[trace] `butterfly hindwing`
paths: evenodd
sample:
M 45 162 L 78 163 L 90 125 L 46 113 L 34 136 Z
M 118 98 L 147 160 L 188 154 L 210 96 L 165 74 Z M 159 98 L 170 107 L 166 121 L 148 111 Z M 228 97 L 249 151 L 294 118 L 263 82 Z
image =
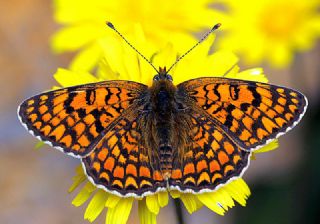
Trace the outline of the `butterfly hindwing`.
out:
M 187 81 L 177 85 L 181 91 L 186 92 L 192 102 L 206 112 L 239 146 L 246 150 L 254 150 L 260 148 L 286 132 L 295 126 L 300 120 L 304 114 L 307 106 L 307 100 L 305 96 L 297 91 L 284 87 L 268 84 L 241 80 L 222 78 L 200 78 Z
M 204 114 L 195 111 L 190 112 L 192 126 L 190 130 L 190 139 L 188 149 L 185 153 L 182 160 L 178 159 L 174 164 L 170 182 L 170 188 L 186 192 L 198 193 L 215 190 L 219 185 L 227 183 L 230 180 L 241 176 L 249 165 L 249 158 L 251 153 L 240 149 L 225 132 Z
M 120 116 L 122 112 L 131 106 L 135 99 L 139 98 L 141 94 L 147 87 L 142 84 L 126 81 L 106 81 L 102 82 L 71 87 L 51 91 L 40 94 L 25 100 L 20 106 L 18 110 L 18 115 L 21 121 L 29 131 L 43 141 L 50 144 L 68 154 L 77 157 L 81 157 L 85 156 L 92 151 L 97 143 L 104 136 L 104 131 L 109 124 Z
M 141 128 L 139 124 L 139 116 L 137 114 L 137 108 L 132 108 L 132 111 L 127 111 L 127 114 L 121 116 L 117 122 L 107 133 L 99 143 L 94 151 L 87 157 L 82 159 L 83 166 L 87 175 L 93 184 L 107 191 L 122 197 L 127 197 L 132 196 L 138 198 L 166 189 L 166 183 L 161 175 L 159 161 L 150 158 L 150 150 L 141 145 Z

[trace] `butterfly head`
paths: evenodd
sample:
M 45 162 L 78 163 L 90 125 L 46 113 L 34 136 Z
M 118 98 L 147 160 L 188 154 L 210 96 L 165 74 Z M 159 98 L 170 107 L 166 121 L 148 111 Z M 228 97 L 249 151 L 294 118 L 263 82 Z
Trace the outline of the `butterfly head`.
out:
M 160 68 L 162 67 L 159 67 L 159 71 L 158 74 L 156 74 L 153 78 L 154 81 L 167 80 L 172 82 L 173 81 L 172 76 L 167 73 L 166 68 L 167 67 Z

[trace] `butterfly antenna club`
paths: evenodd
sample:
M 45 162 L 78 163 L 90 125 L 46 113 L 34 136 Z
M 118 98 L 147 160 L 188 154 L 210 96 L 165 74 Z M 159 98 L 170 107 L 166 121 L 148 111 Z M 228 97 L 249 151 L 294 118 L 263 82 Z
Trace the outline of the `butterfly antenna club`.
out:
M 218 23 L 212 27 L 211 30 L 206 33 L 197 43 L 182 55 L 178 58 L 177 59 L 171 66 L 168 70 L 167 72 L 168 72 L 182 59 L 188 54 L 201 43 L 213 32 L 218 29 L 221 25 L 221 23 Z
M 115 31 L 131 48 L 141 56 L 144 60 L 149 63 L 158 74 L 159 72 L 156 68 L 151 62 L 150 60 L 149 60 L 141 53 L 124 37 L 115 27 L 111 22 L 107 21 L 106 23 L 108 27 Z

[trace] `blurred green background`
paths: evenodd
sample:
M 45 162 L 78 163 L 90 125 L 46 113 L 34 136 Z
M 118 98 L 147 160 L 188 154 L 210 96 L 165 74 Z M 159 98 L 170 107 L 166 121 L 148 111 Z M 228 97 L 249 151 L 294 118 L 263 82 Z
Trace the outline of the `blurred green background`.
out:
M 34 149 L 37 140 L 29 135 L 24 128 L 20 125 L 16 115 L 17 106 L 25 98 L 50 88 L 56 84 L 52 76 L 58 67 L 67 67 L 73 54 L 53 55 L 48 44 L 48 40 L 58 27 L 53 20 L 51 1 L 35 0 L 24 1 L 20 0 L 1 1 L 0 12 L 0 113 L 0 223 L 18 224 L 63 223 L 89 223 L 83 220 L 83 212 L 86 207 L 76 208 L 71 205 L 71 201 L 74 195 L 68 195 L 67 190 L 71 183 L 75 168 L 78 164 L 78 160 L 67 156 L 47 146 L 39 150 Z M 292 132 L 280 138 L 280 147 L 274 151 L 257 155 L 244 177 L 251 189 L 252 193 L 245 208 L 238 205 L 222 217 L 204 208 L 190 216 L 183 208 L 184 223 L 241 224 L 249 224 L 253 223 L 266 224 L 320 223 L 320 68 L 320 42 L 309 53 L 297 54 L 295 60 L 289 69 L 276 70 L 263 66 L 270 82 L 294 88 L 299 90 L 306 94 L 310 102 L 309 108 L 302 122 Z M 161 210 L 157 223 L 175 224 L 177 219 L 172 201 L 169 206 Z M 128 223 L 138 223 L 137 208 L 135 207 L 132 212 Z M 95 223 L 104 223 L 104 216 L 98 219 Z

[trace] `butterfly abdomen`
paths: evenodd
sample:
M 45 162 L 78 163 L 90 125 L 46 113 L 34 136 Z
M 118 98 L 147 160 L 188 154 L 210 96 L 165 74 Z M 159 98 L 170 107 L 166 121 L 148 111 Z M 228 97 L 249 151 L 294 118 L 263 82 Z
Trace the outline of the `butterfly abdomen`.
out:
M 154 115 L 154 119 L 156 134 L 156 141 L 158 146 L 157 151 L 161 169 L 164 175 L 171 172 L 172 167 L 173 153 L 172 140 L 173 142 L 172 134 L 174 126 L 174 120 L 173 116 L 174 106 L 174 95 L 176 90 L 174 86 L 171 82 L 167 81 L 159 81 L 152 86 L 150 90 L 151 95 L 152 111 Z
M 173 155 L 173 150 L 171 146 L 169 145 L 160 145 L 159 149 L 160 165 L 161 169 L 163 173 L 170 173 L 172 169 Z

